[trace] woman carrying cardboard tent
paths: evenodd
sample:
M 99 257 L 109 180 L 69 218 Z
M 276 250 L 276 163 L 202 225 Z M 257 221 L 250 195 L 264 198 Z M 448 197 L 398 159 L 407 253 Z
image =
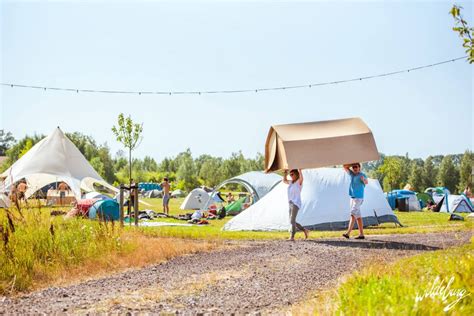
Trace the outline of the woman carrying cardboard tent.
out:
M 293 195 L 298 193 L 297 187 L 291 187 L 298 177 L 290 183 L 286 178 L 288 170 L 296 171 L 307 168 L 315 168 L 339 165 L 356 166 L 355 161 L 365 162 L 379 159 L 379 155 L 372 132 L 360 118 L 350 118 L 335 120 L 271 126 L 267 138 L 265 152 L 265 172 L 285 170 L 284 182 L 291 184 L 288 193 L 291 202 Z M 298 227 L 295 216 L 290 216 L 290 221 L 292 225 L 292 233 L 290 240 L 294 237 L 294 226 Z M 365 185 L 367 179 L 365 175 L 361 183 Z M 363 226 L 362 220 L 360 216 L 359 228 Z M 353 220 L 351 215 L 351 223 L 353 227 Z M 301 180 L 302 184 L 302 172 L 300 171 Z M 363 238 L 363 231 L 361 231 L 361 238 Z M 362 179 L 359 175 L 357 179 Z M 301 194 L 301 185 L 299 189 Z M 290 214 L 298 212 L 290 212 Z
M 284 183 L 289 185 L 288 190 L 289 214 L 291 226 L 291 235 L 289 240 L 294 241 L 295 234 L 297 229 L 303 231 L 306 239 L 307 239 L 309 235 L 309 231 L 300 224 L 296 222 L 296 218 L 299 210 L 301 207 L 301 193 L 303 182 L 303 176 L 301 170 L 292 169 L 290 172 L 291 181 L 287 179 L 288 174 L 288 170 L 285 170 L 283 180 Z

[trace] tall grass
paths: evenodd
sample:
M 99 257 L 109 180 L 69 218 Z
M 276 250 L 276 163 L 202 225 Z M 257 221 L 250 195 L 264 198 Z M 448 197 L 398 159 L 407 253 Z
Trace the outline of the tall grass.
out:
M 349 277 L 335 290 L 319 293 L 312 299 L 292 308 L 291 314 L 327 314 L 352 315 L 474 315 L 474 239 L 469 245 L 431 252 L 403 259 L 391 264 L 373 264 L 359 273 Z M 442 297 L 433 293 L 437 293 L 438 285 L 447 288 L 444 293 L 464 290 L 468 296 L 464 297 L 448 311 L 443 310 L 450 304 L 456 301 L 456 296 L 446 296 L 444 302 Z M 415 298 L 427 296 L 420 300 Z M 448 284 L 452 278 L 452 283 Z
M 37 286 L 46 285 L 58 278 L 67 279 L 73 276 L 90 275 L 126 267 L 134 267 L 167 259 L 179 254 L 208 249 L 209 245 L 161 240 L 144 236 L 138 232 L 131 230 L 123 230 L 112 222 L 107 223 L 78 218 L 65 219 L 61 216 L 51 217 L 48 211 L 35 208 L 21 210 L 1 210 L 0 221 L 0 295 L 8 295 L 18 291 L 25 291 Z

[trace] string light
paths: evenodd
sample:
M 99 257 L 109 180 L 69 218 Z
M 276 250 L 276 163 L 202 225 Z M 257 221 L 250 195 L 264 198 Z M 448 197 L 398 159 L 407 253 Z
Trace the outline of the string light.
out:
M 114 90 L 103 90 L 85 89 L 69 88 L 53 87 L 7 83 L 0 83 L 3 86 L 9 86 L 12 88 L 22 88 L 48 90 L 70 92 L 116 94 L 156 95 L 191 95 L 214 94 L 225 94 L 240 93 L 277 91 L 295 89 L 319 87 L 320 86 L 332 85 L 372 79 L 383 77 L 391 76 L 407 72 L 407 73 L 433 67 L 439 66 L 448 63 L 466 59 L 468 58 L 465 56 L 439 62 L 401 70 L 385 73 L 336 81 L 315 83 L 300 85 L 298 85 L 251 89 L 227 90 L 216 90 L 194 91 L 136 91 Z

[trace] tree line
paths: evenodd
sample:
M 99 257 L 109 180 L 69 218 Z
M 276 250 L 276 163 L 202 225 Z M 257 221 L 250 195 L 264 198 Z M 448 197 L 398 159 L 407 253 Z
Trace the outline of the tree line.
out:
M 363 164 L 363 170 L 369 177 L 378 179 L 383 187 L 384 191 L 403 188 L 406 184 L 410 184 L 415 191 L 424 191 L 427 187 L 442 186 L 446 187 L 452 192 L 461 192 L 472 180 L 471 175 L 474 162 L 474 154 L 467 149 L 464 154 L 443 155 L 429 156 L 424 160 L 419 158 L 410 159 L 407 154 L 403 156 L 381 154 L 380 160 Z M 249 171 L 264 169 L 264 156 L 259 153 L 253 158 L 245 158 L 241 151 L 233 153 L 228 158 L 216 157 L 204 154 L 194 158 L 192 152 L 188 149 L 172 157 L 167 157 L 158 163 L 154 158 L 146 156 L 142 159 L 133 159 L 132 168 L 133 179 L 139 182 L 161 182 L 165 175 L 173 183 L 173 187 L 187 191 L 201 185 L 212 187 L 227 179 Z M 76 146 L 99 174 L 108 182 L 117 185 L 121 183 L 128 183 L 128 162 L 125 152 L 119 151 L 113 156 L 107 144 L 99 144 L 90 136 L 77 132 L 65 134 Z M 5 170 L 45 136 L 43 135 L 26 136 L 17 142 L 10 133 L 0 130 L 0 156 L 8 156 L 0 169 Z

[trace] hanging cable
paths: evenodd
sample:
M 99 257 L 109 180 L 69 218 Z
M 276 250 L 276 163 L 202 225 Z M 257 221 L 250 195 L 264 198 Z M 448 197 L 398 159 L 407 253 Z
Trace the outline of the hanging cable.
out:
M 401 73 L 417 71 L 422 69 L 434 67 L 453 62 L 465 59 L 468 57 L 464 56 L 452 59 L 402 70 L 391 72 L 359 77 L 348 79 L 335 81 L 323 82 L 300 85 L 248 89 L 226 90 L 215 90 L 193 91 L 138 91 L 116 90 L 101 90 L 89 89 L 67 88 L 29 85 L 10 83 L 1 83 L 1 85 L 13 88 L 19 88 L 38 89 L 56 91 L 90 93 L 118 94 L 155 95 L 191 95 L 214 94 L 248 93 L 253 92 L 252 93 L 295 89 L 308 88 L 345 83 L 360 81 L 396 75 Z

